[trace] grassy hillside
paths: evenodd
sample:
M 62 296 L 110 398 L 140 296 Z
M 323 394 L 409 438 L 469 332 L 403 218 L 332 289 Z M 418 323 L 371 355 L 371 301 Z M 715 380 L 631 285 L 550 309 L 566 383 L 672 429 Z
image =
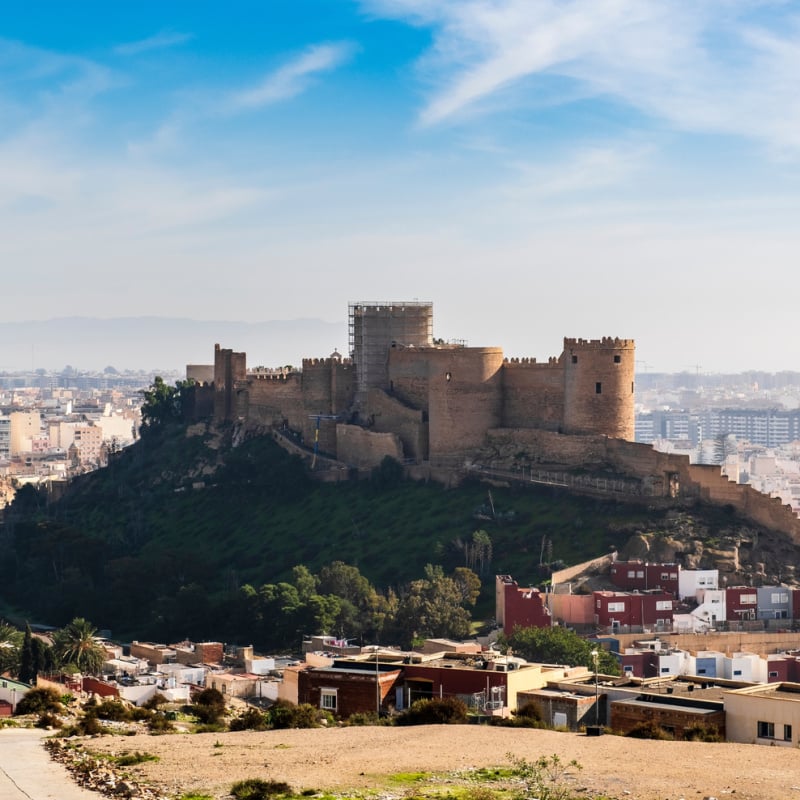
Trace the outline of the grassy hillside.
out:
M 293 566 L 303 563 L 313 572 L 336 559 L 354 565 L 380 590 L 401 588 L 422 574 L 425 563 L 437 563 L 449 570 L 466 564 L 463 546 L 477 529 L 487 530 L 492 542 L 492 559 L 484 570 L 478 614 L 489 618 L 494 614 L 493 577 L 496 572 L 510 573 L 521 583 L 537 583 L 547 576 L 540 566 L 544 536 L 552 545 L 544 548 L 545 560 L 574 563 L 623 545 L 634 528 L 648 530 L 659 523 L 647 509 L 571 496 L 561 490 L 541 488 L 491 489 L 494 505 L 502 520 L 476 518 L 475 510 L 489 501 L 487 487 L 476 482 L 448 491 L 437 485 L 395 481 L 388 472 L 368 482 L 318 485 L 306 475 L 300 462 L 285 453 L 267 437 L 254 437 L 231 449 L 228 432 L 188 436 L 176 426 L 140 442 L 120 454 L 108 468 L 78 479 L 61 501 L 46 508 L 33 490 L 21 492 L 2 531 L 2 547 L 9 556 L 0 568 L 0 599 L 36 620 L 61 625 L 75 615 L 84 615 L 100 626 L 133 636 L 197 636 L 199 620 L 225 626 L 225 614 L 200 613 L 198 609 L 221 608 L 242 584 L 260 585 L 289 579 Z

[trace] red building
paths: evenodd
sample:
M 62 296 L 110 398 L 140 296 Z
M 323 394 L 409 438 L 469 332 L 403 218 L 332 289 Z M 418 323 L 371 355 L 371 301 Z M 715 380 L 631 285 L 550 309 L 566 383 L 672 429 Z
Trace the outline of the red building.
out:
M 741 587 L 728 587 L 726 590 L 726 619 L 729 621 L 740 621 L 753 620 L 757 619 L 758 601 L 757 589 L 753 587 Z
M 545 601 L 545 596 L 536 588 L 522 588 L 508 575 L 496 575 L 496 618 L 498 625 L 502 626 L 505 635 L 511 635 L 515 627 L 549 627 L 552 623 L 550 612 Z
M 395 687 L 402 675 L 402 668 L 396 665 L 378 664 L 366 662 L 335 662 L 334 666 L 309 668 L 298 672 L 298 703 L 307 703 L 330 712 L 335 716 L 345 718 L 356 713 L 375 713 L 380 705 L 381 711 L 394 704 Z
M 625 562 L 617 561 L 610 566 L 610 580 L 616 586 L 626 591 L 645 591 L 659 589 L 666 591 L 677 597 L 679 586 L 679 578 L 680 566 L 674 563 L 651 563 L 639 561 L 631 561 Z
M 595 624 L 601 628 L 606 628 L 612 631 L 651 628 L 672 628 L 674 597 L 669 591 L 653 590 L 646 592 L 625 593 L 621 592 L 599 591 L 593 593 L 595 620 Z

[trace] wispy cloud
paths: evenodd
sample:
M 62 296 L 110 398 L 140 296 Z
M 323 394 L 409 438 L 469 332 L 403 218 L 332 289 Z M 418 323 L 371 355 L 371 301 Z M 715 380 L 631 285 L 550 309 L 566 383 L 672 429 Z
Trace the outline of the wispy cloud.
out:
M 128 56 L 135 55 L 154 50 L 167 48 L 183 44 L 189 41 L 193 38 L 193 34 L 165 31 L 162 31 L 152 36 L 136 41 L 121 44 L 114 48 L 114 52 L 120 55 Z
M 362 6 L 372 15 L 392 18 L 433 29 L 433 44 L 418 62 L 419 73 L 432 87 L 419 119 L 423 126 L 436 125 L 495 107 L 499 97 L 516 104 L 528 102 L 531 87 L 554 76 L 571 81 L 595 97 L 612 98 L 684 130 L 739 134 L 781 147 L 800 148 L 800 15 L 793 4 L 755 0 L 729 0 L 719 3 L 674 3 L 661 0 L 401 0 L 362 0 Z M 756 14 L 767 5 L 770 9 L 770 27 Z
M 235 110 L 255 109 L 294 97 L 307 89 L 317 75 L 335 69 L 350 59 L 354 51 L 353 44 L 342 42 L 315 45 L 308 48 L 302 53 L 265 77 L 256 85 L 233 94 L 230 99 L 230 107 Z

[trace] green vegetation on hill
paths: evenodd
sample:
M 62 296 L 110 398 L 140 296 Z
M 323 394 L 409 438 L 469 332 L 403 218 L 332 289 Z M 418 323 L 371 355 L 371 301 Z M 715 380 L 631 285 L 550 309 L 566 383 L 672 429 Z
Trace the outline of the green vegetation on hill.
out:
M 522 585 L 539 583 L 549 574 L 540 561 L 578 562 L 623 545 L 637 520 L 645 529 L 654 522 L 652 510 L 579 497 L 551 488 L 491 489 L 497 518 L 476 518 L 475 510 L 487 504 L 487 487 L 475 481 L 449 491 L 438 485 L 400 481 L 391 469 L 379 470 L 372 481 L 319 484 L 310 479 L 299 460 L 286 454 L 267 436 L 252 436 L 232 448 L 233 429 L 192 428 L 168 424 L 115 456 L 107 468 L 75 480 L 62 500 L 49 506 L 29 487 L 20 491 L 0 534 L 5 558 L 0 566 L 0 602 L 22 609 L 31 618 L 60 626 L 75 616 L 85 616 L 120 635 L 165 639 L 214 637 L 274 646 L 279 642 L 264 640 L 282 607 L 298 612 L 283 622 L 285 645 L 293 644 L 315 624 L 331 623 L 343 627 L 329 632 L 347 636 L 403 635 L 384 625 L 430 564 L 442 566 L 446 578 L 457 568 L 471 566 L 483 581 L 475 612 L 481 619 L 494 616 L 494 573 L 509 573 Z M 380 601 L 368 592 L 345 607 L 327 606 L 325 590 L 320 572 L 335 561 L 356 567 L 352 580 L 362 576 Z M 288 586 L 304 594 L 294 567 L 304 565 L 315 583 L 304 597 L 302 615 Z M 358 619 L 371 602 L 370 623 Z M 253 627 L 252 614 L 267 615 Z

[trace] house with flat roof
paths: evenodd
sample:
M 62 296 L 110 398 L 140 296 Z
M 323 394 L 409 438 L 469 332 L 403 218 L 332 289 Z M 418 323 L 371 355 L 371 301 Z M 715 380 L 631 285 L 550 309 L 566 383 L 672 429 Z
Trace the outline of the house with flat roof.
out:
M 779 682 L 745 687 L 725 692 L 723 699 L 726 716 L 727 741 L 791 747 L 800 745 L 800 683 Z

